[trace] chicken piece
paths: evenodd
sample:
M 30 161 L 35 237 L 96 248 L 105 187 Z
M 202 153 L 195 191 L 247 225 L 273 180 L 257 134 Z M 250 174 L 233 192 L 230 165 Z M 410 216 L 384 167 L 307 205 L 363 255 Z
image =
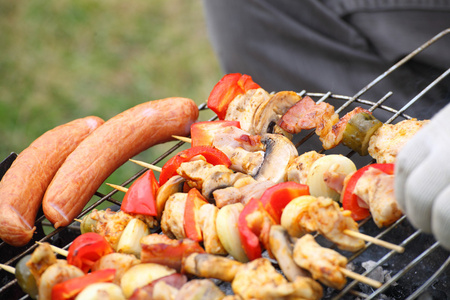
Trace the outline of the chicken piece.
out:
M 346 126 L 350 119 L 355 115 L 362 112 L 366 112 L 371 114 L 369 111 L 360 107 L 356 107 L 351 111 L 346 114 L 341 118 L 334 124 L 333 124 L 331 128 L 324 129 L 322 133 L 318 134 L 319 138 L 322 142 L 324 149 L 328 150 L 335 147 L 341 143 Z M 328 127 L 332 122 L 327 124 Z M 337 115 L 333 116 L 334 119 Z
M 307 179 L 308 173 L 312 165 L 315 161 L 321 157 L 325 156 L 324 154 L 320 154 L 315 151 L 310 151 L 305 153 L 304 153 L 295 158 L 293 162 L 288 166 L 287 173 L 287 180 L 296 182 L 302 184 L 307 184 Z
M 375 168 L 369 168 L 360 178 L 357 182 L 353 193 L 363 200 L 368 206 L 375 223 L 379 228 L 390 225 L 399 219 L 402 215 L 402 213 L 395 198 L 394 189 L 394 175 L 389 175 Z
M 346 257 L 331 249 L 322 247 L 317 243 L 312 235 L 307 234 L 297 240 L 294 246 L 293 255 L 294 260 L 297 265 L 309 271 L 314 279 L 318 280 L 326 285 L 339 290 L 345 286 L 346 282 L 346 277 L 340 270 L 341 268 L 345 268 L 348 261 Z
M 187 197 L 187 193 L 176 193 L 171 195 L 167 201 L 162 215 L 161 222 L 161 229 L 164 234 L 171 238 L 182 239 L 186 237 L 184 226 L 184 214 Z
M 177 171 L 178 174 L 186 179 L 188 184 L 192 188 L 196 188 L 201 191 L 204 181 L 212 174 L 218 172 L 224 173 L 228 173 L 232 174 L 234 172 L 223 165 L 217 165 L 215 166 L 205 161 L 201 160 L 193 160 L 195 161 L 186 162 L 181 164 Z
M 256 111 L 259 106 L 265 102 L 269 100 L 270 96 L 263 88 L 249 90 L 244 94 L 236 96 L 230 103 L 227 109 L 225 120 L 235 121 L 239 121 L 242 129 L 246 131 L 251 135 L 260 134 L 255 131 L 254 124 L 254 120 Z
M 134 255 L 122 253 L 111 253 L 102 257 L 93 264 L 92 271 L 112 268 L 116 270 L 115 275 L 115 279 L 114 277 L 113 283 L 120 285 L 121 279 L 124 273 L 131 267 L 135 265 L 141 263 Z
M 425 125 L 430 121 L 428 120 L 419 121 L 415 119 L 401 121 L 396 124 L 384 124 L 374 133 L 370 139 L 368 149 L 369 155 L 376 159 L 377 163 L 394 163 L 397 155 L 400 150 L 408 140 L 409 140 Z
M 213 145 L 227 155 L 232 163 L 229 169 L 239 172 L 254 176 L 264 160 L 264 145 L 262 144 L 259 136 L 251 136 L 243 130 L 233 126 L 225 127 L 215 134 L 213 141 Z
M 84 272 L 80 269 L 72 265 L 70 265 L 64 260 L 58 260 L 57 262 L 48 267 L 42 275 L 38 287 L 39 293 L 38 300 L 51 300 L 52 289 L 54 285 L 70 279 L 83 276 Z
M 110 210 L 112 209 L 107 208 L 106 210 L 99 210 L 95 209 L 90 213 L 90 218 L 96 221 L 92 227 L 92 231 L 101 235 L 106 239 L 115 251 L 116 251 L 121 236 L 127 224 L 134 218 L 128 214 L 121 211 L 117 212 Z
M 217 190 L 213 192 L 213 196 L 217 207 L 221 208 L 226 205 L 237 203 L 241 202 L 244 206 L 252 198 L 260 198 L 266 189 L 276 184 L 271 181 L 252 181 L 247 183 L 249 184 L 238 187 L 235 186 Z
M 350 211 L 344 211 L 339 207 L 338 203 L 334 201 L 330 198 L 318 197 L 317 200 L 310 203 L 308 209 L 309 218 L 302 218 L 301 221 L 307 223 L 312 222 L 312 224 L 301 224 L 301 227 L 306 228 L 314 228 L 315 227 L 318 232 L 337 245 L 339 249 L 354 252 L 366 246 L 363 240 L 345 234 L 344 230 L 348 229 L 349 230 L 358 231 L 358 225 L 351 217 Z
M 203 244 L 206 252 L 213 254 L 226 255 L 228 251 L 226 251 L 221 243 L 216 230 L 216 222 L 217 214 L 219 210 L 216 206 L 208 203 L 201 206 L 198 212 L 199 215 L 200 225 L 203 237 Z
M 225 295 L 219 288 L 219 287 L 214 284 L 214 282 L 208 279 L 195 279 L 190 281 L 183 285 L 176 295 L 175 300 L 219 300 L 224 299 Z
M 321 285 L 312 279 L 304 277 L 297 277 L 294 282 L 288 282 L 272 265 L 268 259 L 260 258 L 245 264 L 239 268 L 232 283 L 233 292 L 244 299 L 321 299 L 323 292 Z
M 48 267 L 58 262 L 56 256 L 49 243 L 42 243 L 34 250 L 29 260 L 26 264 L 30 270 L 31 274 L 33 274 L 37 284 L 39 285 L 40 279 L 42 275 Z

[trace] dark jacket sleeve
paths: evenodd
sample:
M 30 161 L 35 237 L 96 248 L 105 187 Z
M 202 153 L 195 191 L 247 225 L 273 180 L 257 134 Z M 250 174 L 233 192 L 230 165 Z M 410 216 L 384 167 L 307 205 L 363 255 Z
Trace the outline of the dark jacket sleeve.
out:
M 286 0 L 204 0 L 204 8 L 210 39 L 218 57 L 224 73 L 239 72 L 251 75 L 256 82 L 269 91 L 286 90 L 321 92 L 331 91 L 338 94 L 353 95 L 403 57 L 443 30 L 450 27 L 450 1 L 322 0 L 304 0 L 300 1 Z M 392 106 L 401 107 L 437 76 L 450 66 L 450 57 L 446 54 L 450 48 L 450 35 L 428 49 L 406 66 L 396 71 L 364 95 L 376 100 L 380 98 L 390 91 L 394 93 Z M 422 107 L 416 111 L 427 118 L 448 101 L 450 85 L 447 81 L 426 96 L 430 98 L 421 102 Z

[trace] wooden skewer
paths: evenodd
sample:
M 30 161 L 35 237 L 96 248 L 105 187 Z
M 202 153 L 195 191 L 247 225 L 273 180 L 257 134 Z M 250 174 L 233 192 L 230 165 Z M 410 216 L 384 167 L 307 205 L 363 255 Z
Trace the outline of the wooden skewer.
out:
M 118 185 L 107 183 L 105 184 L 112 187 L 115 189 L 125 193 L 128 191 L 128 188 Z
M 15 274 L 15 268 L 8 265 L 2 264 L 0 264 L 0 268 L 1 268 L 8 272 L 12 274 Z
M 161 172 L 162 170 L 163 169 L 157 166 L 152 165 L 145 162 L 131 159 L 128 160 L 139 165 L 146 168 L 150 169 L 154 171 Z
M 187 143 L 191 143 L 193 141 L 189 138 L 181 136 L 173 135 L 172 136 L 172 137 L 179 140 Z
M 84 222 L 80 219 L 76 219 L 75 217 L 74 221 L 81 223 Z
M 340 270 L 345 276 L 353 279 L 371 286 L 375 288 L 378 288 L 382 286 L 382 283 L 380 282 L 364 276 L 342 267 L 341 266 Z
M 347 229 L 343 231 L 344 234 L 367 241 L 372 243 L 395 251 L 399 253 L 403 253 L 405 249 L 403 247 L 381 240 L 368 235 L 363 234 L 359 232 Z
M 68 256 L 68 251 L 54 246 L 52 245 L 50 245 L 51 249 L 56 253 L 66 257 Z M 43 243 L 39 242 L 35 242 L 40 245 Z

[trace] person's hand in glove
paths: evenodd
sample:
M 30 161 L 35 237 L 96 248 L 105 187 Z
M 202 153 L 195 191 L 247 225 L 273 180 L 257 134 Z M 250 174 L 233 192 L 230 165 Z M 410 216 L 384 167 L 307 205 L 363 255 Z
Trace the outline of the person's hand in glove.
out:
M 450 250 L 450 103 L 436 115 L 402 148 L 396 160 L 395 173 L 395 196 L 402 210 L 413 225 L 425 232 L 433 234 L 442 246 Z

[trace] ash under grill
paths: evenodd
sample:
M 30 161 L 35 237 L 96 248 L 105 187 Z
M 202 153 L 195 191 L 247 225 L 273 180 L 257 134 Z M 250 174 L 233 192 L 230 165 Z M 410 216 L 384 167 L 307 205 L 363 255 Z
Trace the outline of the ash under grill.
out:
M 359 223 L 361 232 L 404 247 L 406 251 L 402 254 L 368 243 L 367 247 L 356 253 L 343 252 L 335 249 L 349 258 L 350 265 L 356 272 L 366 276 L 377 276 L 377 280 L 383 279 L 384 285 L 376 289 L 349 279 L 345 289 L 338 291 L 328 288 L 324 288 L 324 299 L 448 299 L 450 295 L 450 253 L 441 247 L 431 235 L 425 234 L 411 226 L 406 217 L 402 218 L 388 228 L 378 229 L 370 218 Z M 389 123 L 413 118 L 406 113 L 437 86 L 449 78 L 450 68 L 436 77 L 430 79 L 430 83 L 410 100 L 397 109 L 388 104 L 393 93 L 389 92 L 376 102 L 362 99 L 363 95 L 396 70 L 410 61 L 421 52 L 448 34 L 450 28 L 440 33 L 408 55 L 377 78 L 352 97 L 327 93 L 310 93 L 304 90 L 299 94 L 311 96 L 316 102 L 325 101 L 336 107 L 336 112 L 342 115 L 357 105 L 370 110 L 380 120 Z M 74 238 L 80 234 L 79 227 L 75 222 L 71 226 L 57 229 L 45 235 L 44 228 L 49 225 L 40 210 L 35 224 L 37 229 L 33 240 L 27 245 L 19 248 L 10 246 L 3 242 L 0 243 L 0 262 L 13 267 L 21 257 L 31 253 L 37 246 L 36 241 L 47 242 L 61 248 L 67 249 Z M 20 290 L 14 275 L 0 269 L 0 299 L 30 299 Z M 312 131 L 295 135 L 294 142 L 300 153 L 312 150 L 320 151 L 322 145 Z M 352 159 L 358 168 L 373 162 L 370 157 L 361 157 L 342 145 L 326 152 L 327 154 L 338 153 L 346 155 Z M 106 195 L 96 192 L 98 200 L 82 212 L 80 218 L 101 204 L 119 207 L 121 203 L 113 198 L 117 191 L 113 191 Z M 184 142 L 179 142 L 168 150 L 151 164 L 156 164 L 178 152 Z M 0 179 L 17 155 L 13 153 L 0 164 Z M 126 186 L 147 170 L 143 169 L 122 184 Z M 317 241 L 324 246 L 334 247 L 326 240 L 317 235 Z M 219 285 L 226 291 L 230 291 L 230 285 L 223 283 Z M 205 104 L 201 104 L 198 109 L 207 109 Z M 450 102 L 448 98 L 441 102 Z

